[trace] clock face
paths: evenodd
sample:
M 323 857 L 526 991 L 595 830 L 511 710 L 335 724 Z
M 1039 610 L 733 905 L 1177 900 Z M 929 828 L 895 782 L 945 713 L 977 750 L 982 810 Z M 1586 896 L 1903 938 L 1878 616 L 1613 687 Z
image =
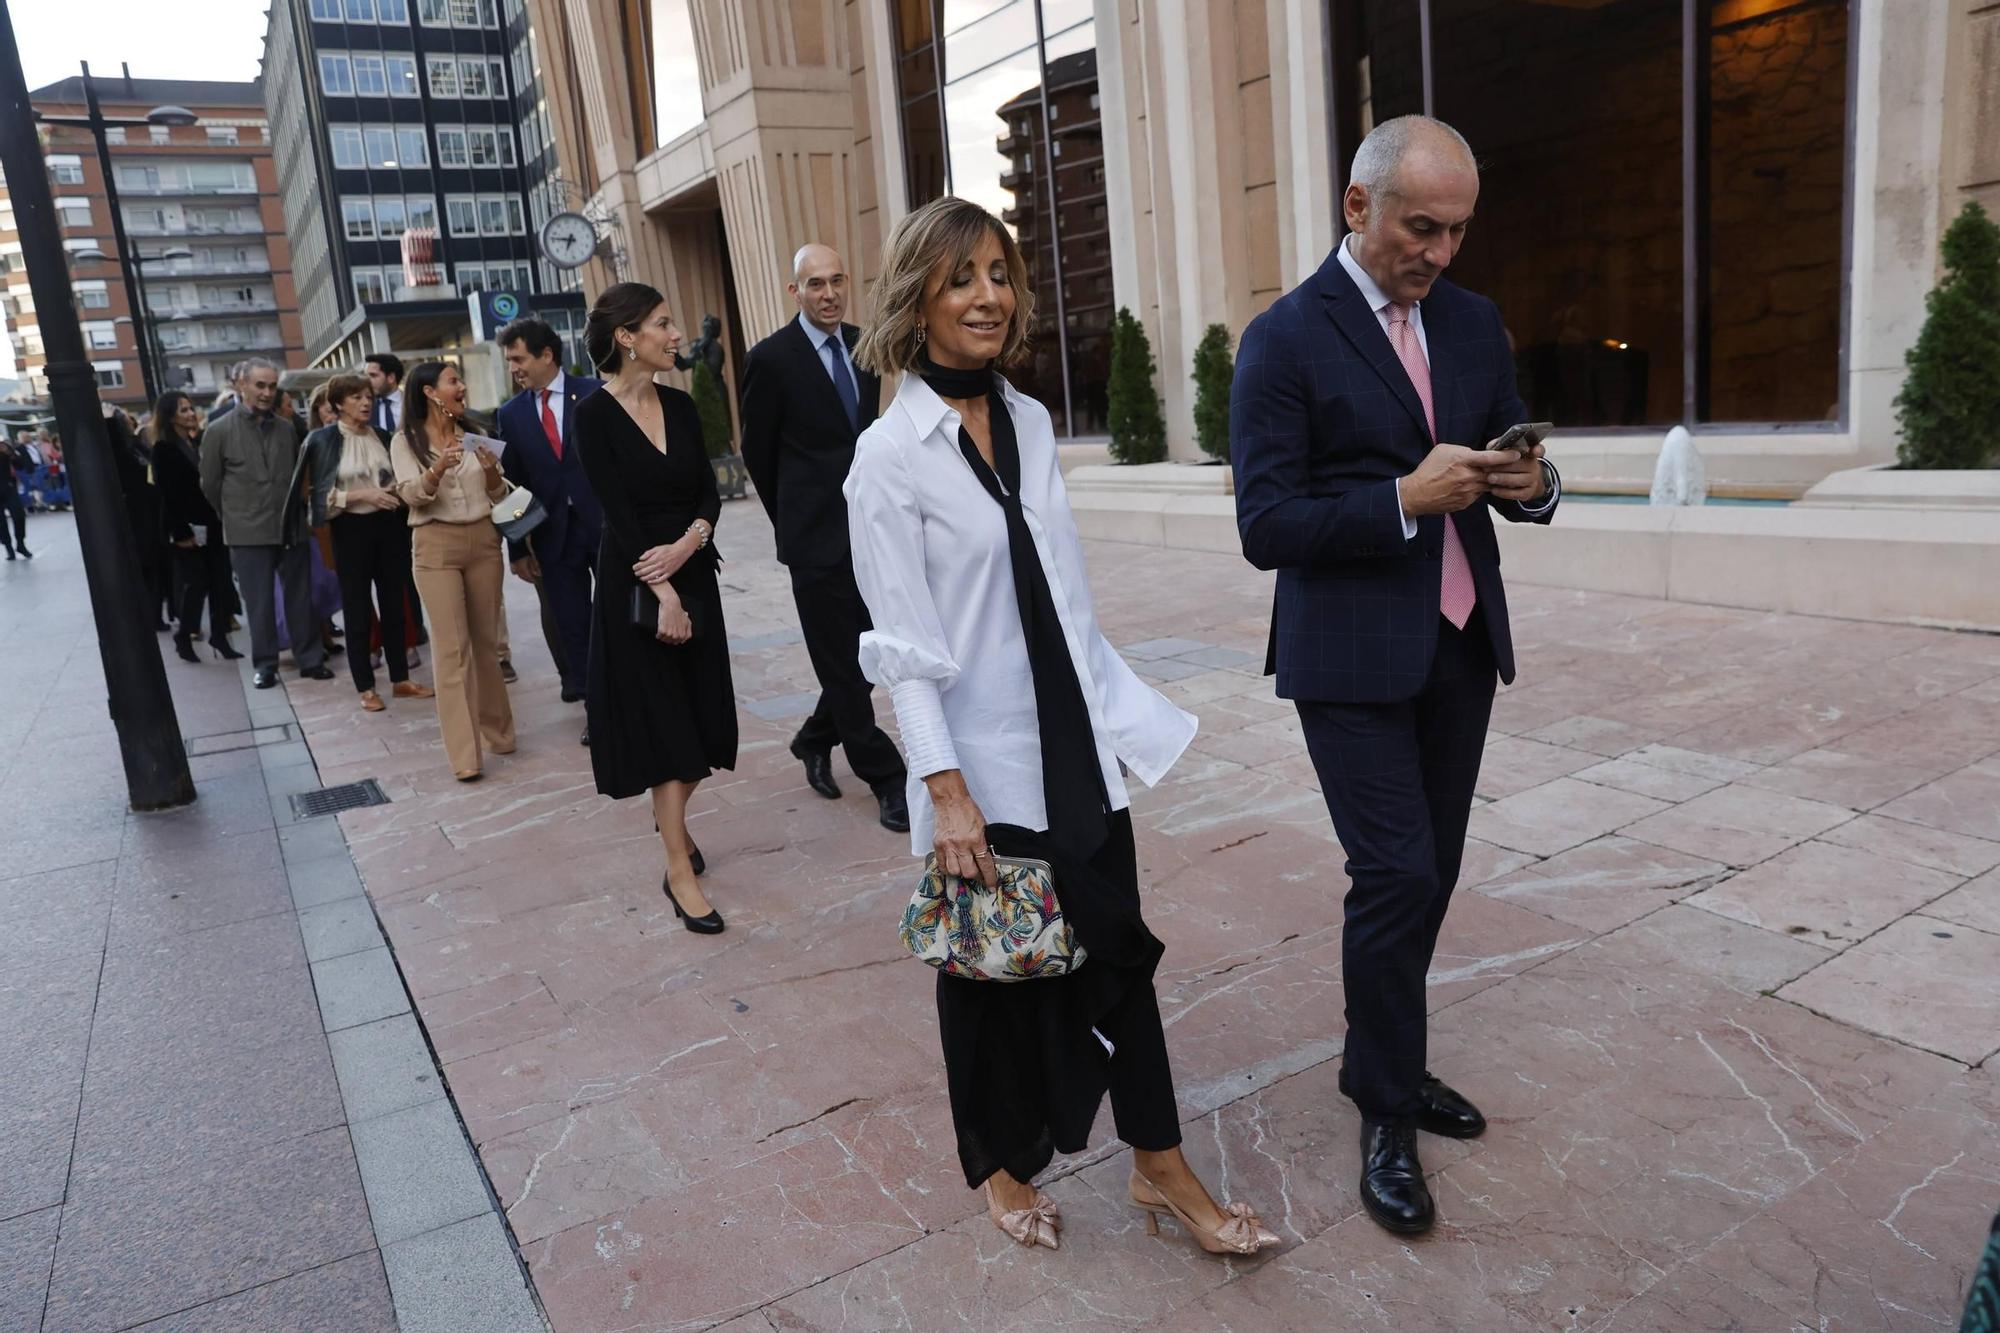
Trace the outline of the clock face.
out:
M 540 239 L 543 251 L 550 262 L 560 268 L 575 269 L 588 261 L 597 248 L 598 240 L 595 228 L 587 218 L 575 212 L 562 212 L 551 217 L 543 226 Z

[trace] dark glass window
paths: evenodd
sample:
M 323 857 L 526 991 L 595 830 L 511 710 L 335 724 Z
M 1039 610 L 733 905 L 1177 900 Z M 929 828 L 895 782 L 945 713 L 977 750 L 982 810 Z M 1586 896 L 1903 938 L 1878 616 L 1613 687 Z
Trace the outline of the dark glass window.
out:
M 1008 373 L 1017 387 L 1048 405 L 1061 435 L 1101 433 L 1106 427 L 1105 395 L 1112 304 L 1093 13 L 1089 0 L 889 0 L 897 32 L 899 85 L 909 202 L 913 208 L 947 191 L 979 203 L 1004 220 L 1027 260 L 1036 303 L 1029 358 Z
M 1587 6 L 1531 0 L 1330 0 L 1334 135 L 1341 176 L 1361 136 L 1388 117 L 1427 109 L 1465 134 L 1482 165 L 1478 211 L 1450 277 L 1496 300 L 1514 344 L 1521 392 L 1533 415 L 1573 427 L 1657 426 L 1672 423 L 1820 421 L 1839 418 L 1849 0 L 1628 0 Z

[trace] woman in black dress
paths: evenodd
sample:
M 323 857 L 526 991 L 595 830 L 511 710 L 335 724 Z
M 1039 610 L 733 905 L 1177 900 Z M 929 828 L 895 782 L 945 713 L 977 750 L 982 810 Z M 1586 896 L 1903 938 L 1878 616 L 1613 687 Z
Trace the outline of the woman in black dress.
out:
M 170 390 L 158 399 L 152 415 L 152 464 L 158 492 L 164 538 L 171 544 L 179 601 L 174 642 L 180 659 L 199 662 L 191 640 L 200 629 L 203 603 L 209 606 L 208 641 L 217 657 L 235 660 L 243 656 L 228 639 L 229 610 L 226 598 L 233 579 L 220 520 L 199 487 L 199 452 L 202 424 L 200 414 L 187 394 Z
M 686 831 L 686 807 L 695 789 L 715 769 L 734 769 L 738 727 L 717 573 L 718 558 L 711 541 L 721 502 L 693 401 L 686 393 L 654 383 L 654 374 L 672 370 L 681 336 L 660 293 L 644 283 L 619 283 L 605 290 L 589 313 L 586 348 L 606 382 L 579 403 L 573 433 L 587 477 L 604 510 L 605 526 L 598 560 L 586 707 L 597 790 L 616 799 L 649 791 L 667 862 L 662 888 L 689 931 L 717 934 L 725 926 L 696 881 L 698 855 Z

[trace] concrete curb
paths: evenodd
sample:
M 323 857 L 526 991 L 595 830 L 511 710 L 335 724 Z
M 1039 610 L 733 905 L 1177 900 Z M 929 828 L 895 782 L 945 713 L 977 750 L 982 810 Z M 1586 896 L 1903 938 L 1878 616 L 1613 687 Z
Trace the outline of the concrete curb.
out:
M 292 706 L 283 691 L 255 691 L 247 659 L 239 668 L 253 728 L 285 728 L 286 740 L 266 742 L 258 751 L 295 910 L 310 964 L 323 1028 L 329 1042 L 352 1145 L 402 1333 L 548 1333 L 549 1328 L 496 1195 L 478 1159 L 347 847 L 337 816 L 298 818 L 288 797 L 321 787 L 310 751 Z

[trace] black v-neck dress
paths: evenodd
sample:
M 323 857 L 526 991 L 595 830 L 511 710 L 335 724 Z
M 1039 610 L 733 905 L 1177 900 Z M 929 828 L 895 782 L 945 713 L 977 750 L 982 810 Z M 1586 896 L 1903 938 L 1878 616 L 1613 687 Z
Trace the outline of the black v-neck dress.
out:
M 637 796 L 667 781 L 699 781 L 716 769 L 734 769 L 739 731 L 717 572 L 719 561 L 713 544 L 696 553 L 670 580 L 699 627 L 693 641 L 671 646 L 630 626 L 630 593 L 638 582 L 631 569 L 645 549 L 678 541 L 698 517 L 714 526 L 720 511 L 720 493 L 703 446 L 699 417 L 691 396 L 678 390 L 656 385 L 664 416 L 665 453 L 660 452 L 606 387 L 579 402 L 571 437 L 606 518 L 597 566 L 586 705 L 597 790 L 614 798 Z

